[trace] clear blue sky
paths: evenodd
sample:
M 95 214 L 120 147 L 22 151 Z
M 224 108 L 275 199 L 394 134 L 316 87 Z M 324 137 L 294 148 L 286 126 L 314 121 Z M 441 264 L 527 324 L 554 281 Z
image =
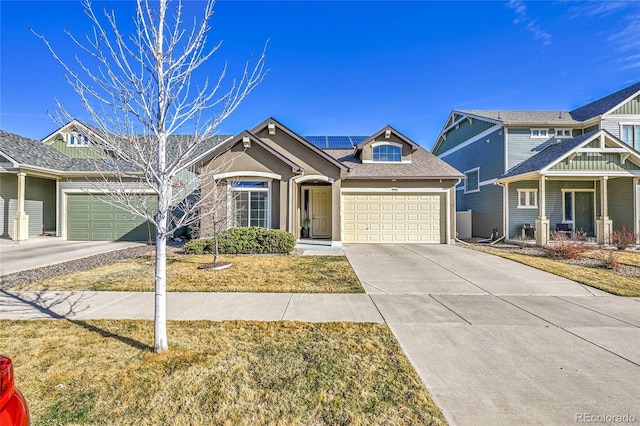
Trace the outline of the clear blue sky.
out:
M 429 150 L 452 109 L 524 109 L 557 110 L 573 109 L 640 80 L 640 1 L 586 1 L 421 1 L 399 2 L 373 1 L 340 2 L 320 1 L 219 1 L 216 6 L 211 39 L 224 41 L 209 69 L 217 76 L 220 62 L 226 60 L 236 75 L 247 59 L 260 53 L 266 39 L 270 39 L 267 54 L 268 73 L 264 81 L 220 128 L 220 133 L 235 134 L 272 116 L 302 135 L 368 135 L 389 124 Z M 62 31 L 64 27 L 81 36 L 91 28 L 78 1 L 0 1 L 1 46 L 0 59 L 0 125 L 2 129 L 39 140 L 58 127 L 46 114 L 54 109 L 57 97 L 73 112 L 78 102 L 64 80 L 64 73 L 29 27 L 45 35 L 58 51 L 72 53 L 74 49 Z M 95 7 L 114 9 L 121 22 L 129 24 L 135 4 L 131 1 L 94 2 Z M 197 1 L 187 1 L 188 8 L 195 11 L 203 4 Z

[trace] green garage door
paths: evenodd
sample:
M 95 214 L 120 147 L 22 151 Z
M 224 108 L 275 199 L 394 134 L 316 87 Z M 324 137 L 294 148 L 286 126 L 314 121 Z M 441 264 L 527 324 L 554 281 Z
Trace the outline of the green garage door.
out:
M 149 228 L 147 221 L 124 210 L 104 202 L 105 196 L 95 196 L 84 194 L 69 194 L 67 198 L 67 239 L 85 241 L 149 241 Z M 140 197 L 140 204 L 146 199 L 146 203 L 156 203 L 151 197 Z M 152 226 L 151 233 L 155 232 Z

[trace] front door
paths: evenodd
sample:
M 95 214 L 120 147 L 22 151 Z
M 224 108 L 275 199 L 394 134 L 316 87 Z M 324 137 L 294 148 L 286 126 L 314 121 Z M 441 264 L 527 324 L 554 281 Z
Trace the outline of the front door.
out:
M 311 237 L 316 238 L 331 238 L 331 187 L 320 187 L 311 189 Z
M 594 235 L 594 196 L 593 192 L 574 192 L 575 202 L 575 219 L 574 228 L 576 232 L 582 231 L 586 232 L 587 235 L 592 236 Z

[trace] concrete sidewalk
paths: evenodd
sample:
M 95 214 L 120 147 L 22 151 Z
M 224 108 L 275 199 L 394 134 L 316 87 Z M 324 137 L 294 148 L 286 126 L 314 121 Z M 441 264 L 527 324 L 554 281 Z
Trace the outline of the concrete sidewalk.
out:
M 304 294 L 282 293 L 167 293 L 167 315 L 169 320 L 247 320 L 278 321 L 282 320 L 316 322 L 384 322 L 369 295 L 365 294 Z M 18 291 L 0 290 L 0 319 L 26 320 L 67 318 L 73 320 L 102 319 L 153 319 L 154 311 L 154 292 L 106 292 Z

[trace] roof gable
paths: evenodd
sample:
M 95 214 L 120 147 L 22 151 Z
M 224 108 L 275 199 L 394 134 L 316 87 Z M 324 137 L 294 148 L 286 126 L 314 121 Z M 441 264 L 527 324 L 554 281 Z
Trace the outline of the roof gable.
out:
M 390 139 L 394 135 L 394 140 L 398 140 L 403 143 L 408 145 L 411 147 L 411 151 L 415 152 L 420 146 L 396 130 L 388 125 L 383 128 L 366 139 L 357 144 L 355 148 L 355 154 L 357 157 L 364 147 L 369 144 L 375 142 L 381 142 L 377 139 L 383 135 L 385 140 Z
M 615 153 L 626 157 L 633 156 L 634 161 L 640 164 L 640 154 L 632 148 L 628 146 L 605 130 L 595 130 L 574 138 L 562 141 L 548 146 L 543 150 L 513 168 L 503 175 L 501 179 L 509 178 L 534 172 L 544 172 L 560 162 L 571 157 L 581 150 L 600 150 L 597 148 L 589 148 L 593 141 L 601 138 L 605 138 L 604 148 L 611 153 Z
M 324 159 L 326 161 L 337 167 L 342 171 L 349 171 L 348 167 L 325 152 L 276 120 L 274 118 L 270 117 L 252 129 L 250 133 L 254 135 L 266 129 L 273 129 L 274 133 L 278 129 L 286 134 L 304 146 L 313 153 Z
M 276 158 L 291 167 L 292 172 L 297 173 L 301 173 L 304 169 L 292 160 L 274 149 L 249 131 L 245 130 L 236 136 L 229 139 L 212 150 L 205 156 L 198 161 L 198 166 L 202 167 L 205 164 L 211 161 L 216 157 L 231 149 L 236 145 L 240 143 L 245 144 L 245 147 L 249 148 L 251 144 L 255 144 L 259 146 Z
M 640 94 L 640 82 L 632 85 L 590 103 L 586 105 L 571 111 L 572 116 L 581 121 L 586 121 L 595 117 L 605 115 L 610 113 L 639 94 Z

